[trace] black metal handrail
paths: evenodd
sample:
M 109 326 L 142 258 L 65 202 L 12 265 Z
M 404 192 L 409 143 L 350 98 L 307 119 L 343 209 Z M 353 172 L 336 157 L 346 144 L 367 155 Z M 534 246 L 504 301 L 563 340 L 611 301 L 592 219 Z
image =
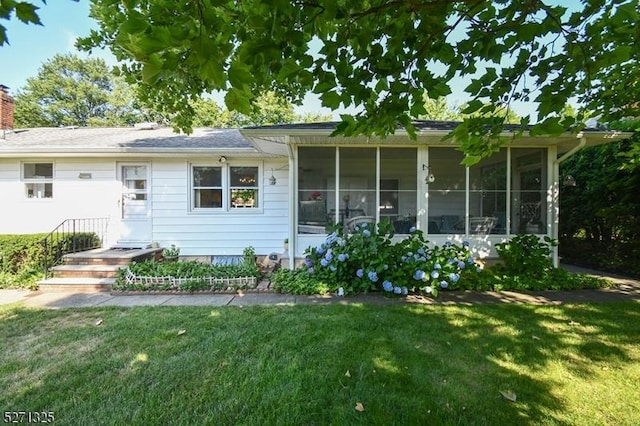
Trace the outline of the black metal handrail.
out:
M 78 218 L 76 219 L 66 219 L 45 237 L 41 241 L 44 257 L 43 264 L 45 279 L 48 278 L 49 269 L 53 266 L 59 263 L 63 256 L 70 253 L 75 253 L 102 247 L 104 243 L 106 235 L 108 223 L 108 218 Z

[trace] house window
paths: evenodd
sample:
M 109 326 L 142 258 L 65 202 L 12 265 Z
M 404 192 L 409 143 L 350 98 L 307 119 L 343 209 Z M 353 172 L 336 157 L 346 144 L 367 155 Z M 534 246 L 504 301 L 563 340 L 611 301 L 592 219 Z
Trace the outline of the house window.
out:
M 258 167 L 237 167 L 229 166 L 230 182 L 230 208 L 258 208 Z
M 223 207 L 223 196 L 222 167 L 198 166 L 193 166 L 192 171 L 193 178 L 192 183 L 192 197 L 194 209 L 218 209 Z
M 28 198 L 38 198 L 42 199 L 47 198 L 53 198 L 53 163 L 23 163 L 23 180 L 25 184 L 25 196 Z
M 195 211 L 236 209 L 241 208 L 258 208 L 259 194 L 259 167 L 255 166 L 250 167 L 230 166 L 226 165 L 220 166 L 194 165 L 191 168 L 191 209 Z

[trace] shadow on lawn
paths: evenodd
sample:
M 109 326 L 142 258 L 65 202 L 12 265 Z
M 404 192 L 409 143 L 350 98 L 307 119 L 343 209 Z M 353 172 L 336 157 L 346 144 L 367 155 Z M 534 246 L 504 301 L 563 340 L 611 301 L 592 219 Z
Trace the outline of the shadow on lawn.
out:
M 566 401 L 557 395 L 567 377 L 545 375 L 552 364 L 561 360 L 570 374 L 587 379 L 605 363 L 633 361 L 624 346 L 637 343 L 640 317 L 636 303 L 545 306 L 517 305 L 437 306 L 407 305 L 329 305 L 230 307 L 97 308 L 56 311 L 27 309 L 19 307 L 0 309 L 0 340 L 12 343 L 0 355 L 0 405 L 11 409 L 56 411 L 64 423 L 83 423 L 98 415 L 103 424 L 181 423 L 252 424 L 463 424 L 566 423 Z M 499 392 L 512 390 L 517 396 L 516 402 L 508 402 Z M 356 402 L 363 403 L 364 412 L 354 410 Z

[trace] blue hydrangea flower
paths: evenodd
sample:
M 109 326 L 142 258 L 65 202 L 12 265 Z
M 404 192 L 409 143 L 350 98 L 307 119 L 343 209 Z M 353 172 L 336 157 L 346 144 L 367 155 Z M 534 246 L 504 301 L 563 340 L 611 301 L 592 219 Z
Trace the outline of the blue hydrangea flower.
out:
M 431 255 L 426 255 L 426 260 L 431 260 L 432 256 L 431 258 Z
M 347 260 L 348 256 L 347 254 L 342 253 L 338 255 L 338 260 L 341 262 L 343 262 Z
M 448 282 L 444 280 L 440 282 L 440 287 L 443 288 L 447 288 L 449 284 L 448 283 Z
M 393 285 L 390 281 L 386 280 L 383 283 L 383 289 L 388 292 L 391 292 L 393 289 Z
M 336 272 L 337 270 L 336 266 L 332 265 L 330 265 L 329 268 L 332 272 Z
M 376 272 L 374 271 L 370 271 L 369 273 L 368 271 L 368 276 L 369 280 L 373 282 L 377 282 L 378 280 L 378 276 Z
M 364 272 L 363 269 L 359 269 L 356 271 L 356 275 L 358 278 L 362 278 L 364 276 Z
M 337 240 L 337 244 L 341 247 L 344 247 L 346 244 L 346 240 L 342 238 L 338 238 Z
M 481 272 L 482 268 L 481 266 L 477 266 L 476 269 L 476 270 L 478 273 Z
M 461 261 L 458 261 L 457 266 L 461 269 L 465 269 L 466 265 L 465 262 Z
M 333 255 L 331 251 L 332 250 L 328 250 L 326 254 L 325 255 L 325 259 L 329 261 L 331 261 L 333 259 Z
M 406 296 L 407 294 L 408 296 L 408 288 L 406 287 L 402 287 L 401 290 L 401 294 Z
M 425 289 L 425 292 L 428 294 L 432 293 L 433 290 L 431 286 L 427 286 Z
M 371 232 L 367 229 L 364 229 L 363 234 L 363 236 L 368 238 L 369 237 L 371 236 Z
M 450 241 L 446 241 L 444 244 L 444 247 L 448 247 L 447 248 L 451 247 L 452 243 Z
M 413 233 L 416 232 L 417 228 L 414 226 L 413 226 L 409 229 L 409 233 Z
M 322 258 L 320 262 L 320 264 L 324 267 L 325 267 L 330 263 L 324 258 Z
M 447 260 L 447 264 L 451 264 L 456 263 L 456 260 L 452 258 L 450 258 Z
M 417 280 L 423 280 L 425 276 L 425 272 L 421 270 L 416 270 L 413 276 L 414 279 Z
M 418 254 L 423 255 L 425 254 L 425 252 L 424 248 L 419 248 L 417 251 Z
M 435 279 L 439 278 L 440 275 L 438 271 L 437 270 L 433 270 L 435 271 L 432 271 L 430 275 L 431 277 L 431 278 Z
M 440 264 L 439 263 L 435 263 L 437 264 L 434 264 L 434 269 L 436 270 L 440 270 L 442 268 Z
M 463 241 L 463 247 L 468 247 L 470 246 L 470 242 L 468 240 L 464 240 L 466 241 Z
M 384 264 L 383 266 L 383 270 L 388 270 L 388 268 L 389 268 L 387 264 Z
M 308 257 L 306 257 L 305 260 L 305 264 L 307 267 L 311 267 L 313 263 L 312 260 Z
M 323 255 L 325 251 L 324 247 L 322 245 L 318 247 L 317 250 L 316 249 L 318 255 Z
M 406 256 L 409 257 L 413 256 L 413 252 L 408 252 Z
M 458 281 L 460 276 L 458 274 L 454 273 L 450 273 L 449 276 L 449 280 L 453 283 L 459 282 Z
M 397 294 L 401 294 L 402 290 L 401 287 L 395 286 L 393 289 L 394 293 Z
M 474 261 L 475 260 L 471 257 L 470 256 L 467 260 L 467 262 L 469 265 L 473 265 Z
M 314 274 L 315 270 L 313 267 L 311 267 L 308 269 L 308 273 L 312 275 Z

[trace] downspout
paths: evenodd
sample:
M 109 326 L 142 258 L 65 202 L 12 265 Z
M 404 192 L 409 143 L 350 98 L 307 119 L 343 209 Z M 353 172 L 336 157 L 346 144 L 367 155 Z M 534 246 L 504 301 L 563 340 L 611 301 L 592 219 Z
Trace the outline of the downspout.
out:
M 558 158 L 553 161 L 553 168 L 555 191 L 556 205 L 554 211 L 554 222 L 552 232 L 552 238 L 557 241 L 559 237 L 559 205 L 560 201 L 559 192 L 560 181 L 559 170 L 560 163 L 568 159 L 586 146 L 586 138 L 582 132 L 581 132 L 576 135 L 581 139 L 578 144 Z M 552 253 L 552 260 L 555 268 L 559 268 L 559 251 L 558 246 L 554 246 Z
M 289 223 L 288 238 L 289 244 L 288 248 L 289 264 L 289 270 L 295 270 L 295 264 L 297 241 L 296 227 L 297 207 L 297 181 L 296 150 L 290 145 L 290 136 L 285 136 L 285 146 L 286 144 L 289 160 L 289 171 L 288 175 L 289 185 Z

